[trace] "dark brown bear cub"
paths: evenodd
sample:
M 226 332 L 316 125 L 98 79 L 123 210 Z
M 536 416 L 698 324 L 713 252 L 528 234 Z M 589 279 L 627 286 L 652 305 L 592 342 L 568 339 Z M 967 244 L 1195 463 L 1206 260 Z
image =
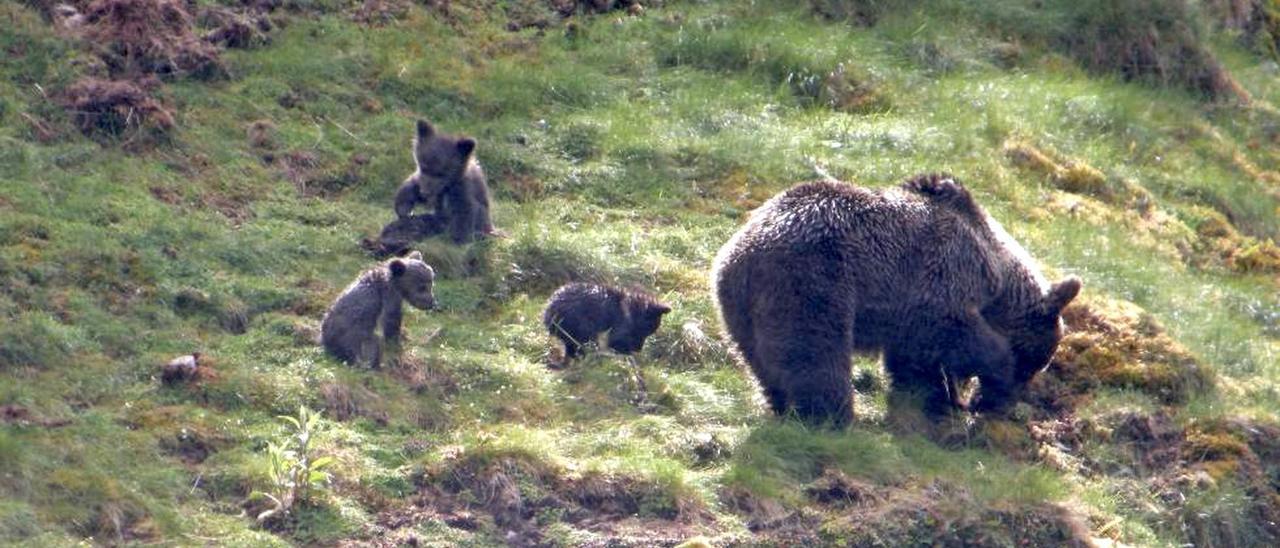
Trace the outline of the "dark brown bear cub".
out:
M 402 301 L 407 301 L 416 308 L 427 310 L 435 308 L 433 289 L 434 270 L 421 259 L 421 254 L 416 251 L 401 259 L 393 259 L 365 271 L 343 291 L 324 316 L 321 328 L 321 342 L 328 352 L 348 363 L 368 363 L 373 369 L 380 366 L 382 353 L 381 342 L 375 333 L 376 326 L 381 323 L 384 339 L 389 343 L 398 343 L 403 313 Z
M 970 407 L 980 411 L 999 411 L 1049 361 L 1061 337 L 1060 311 L 1077 295 L 1082 283 L 1073 276 L 1050 286 L 1028 254 L 971 197 L 955 179 L 942 174 L 915 178 L 898 188 L 874 191 L 834 181 L 799 184 L 764 203 L 717 254 L 711 280 L 726 335 L 759 381 L 772 410 L 780 414 L 792 411 L 808 422 L 846 425 L 852 418 L 850 356 L 855 351 L 881 351 L 894 390 L 921 393 L 931 414 L 962 406 L 956 387 L 977 376 L 981 387 Z
M 589 283 L 570 283 L 559 288 L 550 298 L 543 315 L 543 321 L 550 333 L 564 342 L 566 363 L 577 356 L 583 344 L 594 340 L 601 333 L 608 331 L 608 346 L 619 353 L 630 354 L 641 350 L 645 339 L 659 328 L 662 316 L 672 309 L 648 293 Z
M 418 203 L 425 203 L 435 208 L 430 226 L 447 226 L 449 234 L 455 243 L 464 243 L 496 233 L 490 215 L 490 196 L 485 175 L 474 155 L 477 142 L 470 137 L 457 137 L 440 133 L 426 120 L 418 120 L 413 150 L 417 170 L 401 184 L 396 194 L 394 208 L 399 219 L 408 218 Z M 424 237 L 430 234 L 419 234 Z

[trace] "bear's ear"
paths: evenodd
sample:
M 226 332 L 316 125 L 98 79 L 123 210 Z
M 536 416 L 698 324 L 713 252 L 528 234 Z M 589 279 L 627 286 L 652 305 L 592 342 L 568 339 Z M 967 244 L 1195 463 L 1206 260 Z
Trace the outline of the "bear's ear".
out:
M 474 150 L 477 144 L 475 140 L 470 138 L 463 138 L 457 142 L 457 149 L 460 155 L 465 158 L 470 156 Z
M 422 261 L 422 255 L 420 251 L 415 250 L 406 255 L 405 259 L 411 260 Z
M 1046 298 L 1047 311 L 1056 315 L 1072 301 L 1078 294 L 1082 287 L 1082 282 L 1078 277 L 1070 276 L 1054 284 L 1053 284 Z
M 418 119 L 416 125 L 416 136 L 421 140 L 428 138 L 434 134 L 435 130 L 431 123 L 422 119 Z
M 389 263 L 389 269 L 392 277 L 397 278 L 401 276 L 406 272 L 407 268 L 403 261 L 398 259 L 394 260 Z

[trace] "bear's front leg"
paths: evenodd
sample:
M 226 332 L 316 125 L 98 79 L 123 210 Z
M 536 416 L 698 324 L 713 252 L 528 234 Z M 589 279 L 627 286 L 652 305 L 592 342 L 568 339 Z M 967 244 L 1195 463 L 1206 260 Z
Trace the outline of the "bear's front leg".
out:
M 443 215 L 448 224 L 449 235 L 455 244 L 463 244 L 471 242 L 473 238 L 473 231 L 475 210 L 472 202 L 463 192 L 462 188 L 451 188 L 445 192 L 440 203 L 440 209 L 439 213 Z
M 406 180 L 399 188 L 396 193 L 394 203 L 394 209 L 398 218 L 407 218 L 421 199 L 419 192 L 419 187 L 417 181 L 418 176 L 416 174 Z
M 397 298 L 387 300 L 392 302 L 384 303 L 384 308 L 381 318 L 382 329 L 387 351 L 391 354 L 394 367 L 398 363 L 401 349 L 400 340 L 403 311 L 401 299 Z
M 1004 408 L 1012 395 L 1015 361 L 1007 339 L 993 330 L 976 312 L 971 312 L 962 322 L 956 322 L 948 332 L 953 343 L 943 357 L 947 375 L 962 378 L 977 376 L 981 384 L 977 400 L 969 409 L 977 411 L 998 411 Z
M 393 299 L 388 299 L 389 302 L 384 303 L 381 321 L 384 339 L 389 343 L 396 343 L 400 340 L 403 311 L 402 301 L 398 298 Z
M 1006 412 L 1012 403 L 1014 394 L 1012 388 L 1013 384 L 1011 375 L 1007 376 L 990 375 L 978 377 L 981 383 L 980 390 L 974 401 L 970 408 L 976 412 L 997 414 Z
M 926 414 L 932 417 L 942 416 L 961 407 L 952 393 L 948 389 L 947 379 L 937 358 L 932 352 L 907 353 L 900 349 L 886 349 L 884 357 L 886 371 L 890 378 L 890 389 L 894 392 L 920 402 Z

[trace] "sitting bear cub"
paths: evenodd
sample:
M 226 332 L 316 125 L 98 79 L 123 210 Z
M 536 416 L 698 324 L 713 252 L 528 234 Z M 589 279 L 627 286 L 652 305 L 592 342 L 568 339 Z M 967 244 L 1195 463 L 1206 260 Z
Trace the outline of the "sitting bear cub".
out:
M 380 366 L 382 353 L 381 342 L 375 333 L 376 326 L 381 322 L 383 337 L 388 343 L 396 343 L 399 339 L 403 312 L 402 301 L 407 301 L 416 308 L 427 310 L 435 308 L 433 289 L 434 270 L 423 261 L 419 252 L 415 251 L 401 259 L 393 259 L 365 271 L 336 299 L 324 316 L 321 327 L 321 342 L 328 352 L 348 363 L 368 363 L 373 369 Z
M 571 283 L 558 288 L 550 298 L 543 315 L 543 322 L 550 333 L 563 341 L 565 349 L 565 363 L 577 356 L 582 345 L 595 339 L 600 333 L 608 331 L 608 346 L 617 352 L 628 354 L 641 350 L 645 339 L 658 329 L 663 315 L 672 309 L 648 293 L 589 283 Z
M 761 384 L 770 407 L 778 414 L 793 411 L 807 422 L 846 425 L 852 418 L 851 353 L 881 351 L 892 388 L 922 394 L 929 413 L 968 407 L 980 411 L 1001 411 L 1029 380 L 1049 363 L 1062 334 L 1060 312 L 1081 290 L 1081 281 L 1073 276 L 1049 285 L 1028 253 L 973 201 L 967 190 L 949 175 L 921 175 L 897 188 L 874 191 L 839 182 L 812 182 L 791 187 L 762 205 L 716 255 L 710 279 L 726 335 Z M 959 399 L 961 384 L 975 376 L 981 385 L 972 405 Z
M 478 237 L 484 237 L 496 234 L 490 215 L 490 195 L 485 175 L 474 155 L 477 141 L 469 137 L 457 137 L 440 133 L 426 120 L 418 120 L 413 147 L 416 170 L 402 184 L 395 195 L 394 208 L 399 219 L 409 218 L 415 207 L 422 202 L 434 208 L 432 222 L 425 227 L 432 231 L 445 226 L 455 243 L 467 243 Z M 428 237 L 432 233 L 422 232 L 417 237 Z

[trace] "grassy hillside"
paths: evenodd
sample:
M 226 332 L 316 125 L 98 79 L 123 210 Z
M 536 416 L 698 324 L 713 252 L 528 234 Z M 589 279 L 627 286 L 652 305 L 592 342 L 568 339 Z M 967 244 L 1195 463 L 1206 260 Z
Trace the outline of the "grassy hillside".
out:
M 1280 535 L 1280 210 L 1280 66 L 1275 55 L 1276 4 L 1259 2 L 954 1 L 679 2 L 598 12 L 570 1 L 288 0 L 258 3 L 194 0 L 159 31 L 122 33 L 110 17 L 169 3 L 141 0 L 71 2 L 87 15 L 105 4 L 118 8 L 71 29 L 42 0 L 0 3 L 0 493 L 0 544 L 429 545 L 669 546 L 699 537 L 710 545 L 851 544 L 1049 545 L 1071 539 L 1143 545 L 1275 545 Z M 1009 417 L 957 418 L 934 425 L 888 397 L 877 359 L 857 359 L 856 424 L 847 432 L 817 431 L 768 415 L 751 379 L 725 353 L 707 286 L 709 260 L 750 211 L 774 193 L 821 173 L 875 188 L 941 169 L 954 173 L 1052 275 L 1080 275 L 1086 293 L 1065 315 L 1072 329 L 1055 360 Z M 392 219 L 391 194 L 412 168 L 409 144 L 417 116 L 474 137 L 496 196 L 495 221 L 507 236 L 459 248 L 437 237 L 418 246 L 438 272 L 439 312 L 408 311 L 399 363 L 379 371 L 343 366 L 313 343 L 324 308 L 372 259 L 358 244 Z M 676 309 L 638 357 L 598 353 L 562 372 L 547 367 L 552 345 L 537 316 L 557 285 L 577 278 L 650 286 Z M 334 459 L 329 478 L 289 512 L 257 521 L 273 488 L 269 449 L 294 439 L 287 421 L 303 405 L 322 412 L 309 452 Z M 195 350 L 208 360 L 200 380 L 170 387 L 160 381 L 160 365 Z

